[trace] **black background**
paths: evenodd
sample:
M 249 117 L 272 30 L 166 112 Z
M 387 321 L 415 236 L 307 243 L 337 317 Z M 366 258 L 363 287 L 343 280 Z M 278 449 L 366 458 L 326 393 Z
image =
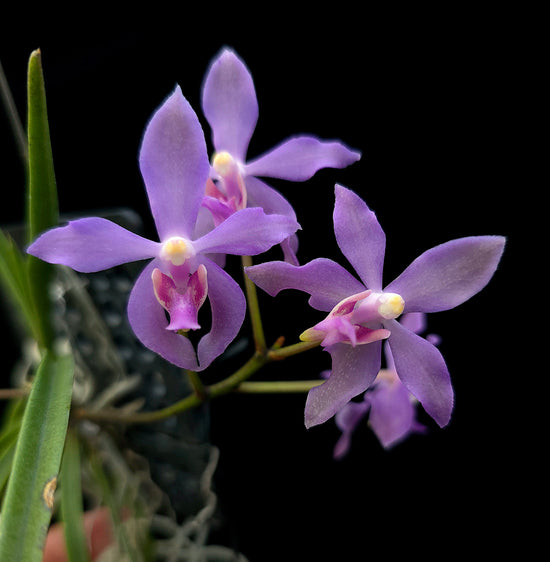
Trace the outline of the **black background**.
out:
M 349 456 L 336 463 L 331 451 L 339 434 L 332 421 L 308 431 L 303 426 L 304 396 L 232 396 L 212 403 L 211 437 L 222 452 L 216 485 L 226 524 L 218 539 L 241 550 L 252 562 L 274 560 L 362 560 L 381 550 L 386 556 L 416 554 L 444 559 L 456 551 L 490 553 L 503 546 L 503 527 L 518 517 L 511 504 L 521 490 L 510 467 L 521 453 L 517 411 L 520 374 L 514 362 L 519 350 L 517 309 L 509 306 L 519 269 L 521 203 L 530 184 L 523 159 L 529 92 L 529 51 L 537 45 L 525 43 L 527 23 L 514 13 L 438 10 L 367 9 L 361 14 L 342 6 L 338 13 L 315 11 L 298 15 L 294 11 L 238 12 L 234 6 L 212 7 L 207 15 L 190 12 L 157 14 L 115 25 L 109 13 L 70 13 L 43 21 L 40 16 L 1 39 L 0 58 L 22 116 L 25 112 L 26 64 L 31 50 L 41 47 L 61 212 L 93 212 L 107 207 L 130 206 L 143 218 L 147 235 L 155 235 L 137 164 L 137 154 L 142 132 L 151 114 L 178 83 L 201 119 L 209 143 L 209 130 L 200 110 L 200 87 L 209 62 L 227 44 L 243 58 L 254 78 L 261 113 L 248 153 L 253 158 L 289 136 L 304 132 L 328 139 L 337 138 L 362 152 L 362 160 L 345 170 L 322 170 L 306 183 L 271 182 L 293 203 L 302 226 L 299 257 L 302 263 L 324 255 L 347 265 L 333 240 L 332 213 L 336 181 L 358 192 L 376 213 L 387 235 L 386 282 L 394 278 L 422 251 L 453 238 L 481 234 L 502 234 L 510 238 L 501 266 L 487 288 L 458 309 L 430 316 L 429 329 L 442 337 L 441 350 L 448 363 L 456 393 L 455 411 L 449 426 L 441 430 L 421 412 L 420 417 L 430 428 L 428 435 L 414 436 L 390 451 L 384 451 L 366 426 L 357 430 Z M 301 296 L 283 294 L 275 300 L 260 294 L 268 340 L 285 334 L 289 343 L 320 318 Z M 23 174 L 4 114 L 0 112 L 2 188 L 6 203 L 0 206 L 0 225 L 20 221 L 23 215 Z M 258 378 L 312 378 L 330 365 L 329 355 L 318 350 L 267 368 Z M 11 358 L 14 342 L 2 342 L 2 353 Z

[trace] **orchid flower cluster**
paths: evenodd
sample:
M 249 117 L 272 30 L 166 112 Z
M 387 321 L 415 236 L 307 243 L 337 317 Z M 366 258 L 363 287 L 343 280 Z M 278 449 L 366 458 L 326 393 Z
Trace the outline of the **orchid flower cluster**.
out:
M 374 213 L 358 195 L 340 184 L 335 186 L 334 228 L 337 244 L 357 275 L 323 256 L 300 266 L 297 235 L 300 226 L 290 201 L 262 180 L 267 177 L 297 182 L 306 181 L 322 168 L 344 168 L 360 160 L 360 153 L 338 142 L 320 140 L 312 136 L 295 136 L 255 159 L 248 159 L 247 150 L 258 119 L 258 105 L 252 76 L 241 59 L 231 49 L 224 49 L 209 67 L 202 89 L 202 111 L 212 131 L 213 153 L 209 159 L 204 133 L 198 118 L 178 85 L 152 116 L 144 132 L 139 154 L 139 163 L 159 241 L 145 239 L 104 218 L 83 218 L 42 233 L 28 248 L 28 253 L 50 263 L 64 265 L 80 272 L 95 272 L 133 261 L 150 260 L 136 280 L 128 301 L 128 320 L 139 341 L 166 360 L 195 374 L 207 369 L 237 337 L 246 314 L 247 299 L 238 283 L 225 270 L 226 255 L 256 256 L 279 244 L 285 259 L 245 266 L 247 279 L 273 297 L 285 289 L 309 293 L 309 306 L 327 315 L 301 335 L 305 350 L 320 346 L 331 355 L 331 370 L 323 375 L 315 372 L 316 382 L 309 390 L 305 408 L 305 425 L 310 428 L 334 417 L 343 434 L 335 449 L 335 457 L 346 453 L 351 433 L 362 418 L 369 414 L 369 423 L 384 447 L 390 447 L 411 433 L 425 430 L 416 420 L 417 403 L 442 427 L 449 422 L 453 406 L 453 391 L 448 369 L 432 338 L 419 336 L 425 329 L 425 314 L 454 308 L 480 291 L 494 275 L 506 241 L 501 236 L 476 236 L 453 240 L 424 252 L 391 283 L 383 285 L 385 235 Z M 212 322 L 206 334 L 199 323 L 199 310 L 208 302 Z M 387 366 L 381 370 L 383 345 Z

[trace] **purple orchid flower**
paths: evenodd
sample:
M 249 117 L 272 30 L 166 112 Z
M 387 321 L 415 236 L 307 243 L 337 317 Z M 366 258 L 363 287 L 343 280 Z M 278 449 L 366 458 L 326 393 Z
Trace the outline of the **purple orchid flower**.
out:
M 246 160 L 248 147 L 258 119 L 258 104 L 252 76 L 242 60 L 230 49 L 224 49 L 211 65 L 207 73 L 202 90 L 202 105 L 204 114 L 212 130 L 212 140 L 215 152 L 212 158 L 211 178 L 216 182 L 210 182 L 203 203 L 212 213 L 214 224 L 218 224 L 237 210 L 249 207 L 262 207 L 267 214 L 284 214 L 296 220 L 292 206 L 280 193 L 260 180 L 257 176 L 283 179 L 297 182 L 309 179 L 321 168 L 343 168 L 360 159 L 360 153 L 349 149 L 340 142 L 324 142 L 312 136 L 298 136 L 288 139 L 266 153 L 250 161 Z M 287 260 L 297 264 L 296 256 L 297 240 L 294 234 L 283 248 Z
M 383 289 L 382 274 L 385 250 L 385 235 L 374 214 L 356 194 L 337 184 L 334 214 L 334 228 L 337 242 L 341 251 L 355 269 L 361 282 L 332 260 L 320 258 L 298 267 L 285 262 L 270 262 L 247 268 L 249 278 L 272 296 L 284 289 L 293 288 L 310 294 L 309 303 L 313 308 L 330 313 L 327 318 L 302 334 L 303 340 L 320 341 L 332 357 L 332 369 L 330 379 L 309 391 L 305 411 L 305 424 L 309 427 L 325 422 L 353 398 L 370 387 L 379 371 L 381 362 L 381 340 L 388 339 L 400 379 L 407 389 L 422 405 L 428 414 L 442 427 L 449 422 L 453 406 L 453 390 L 445 361 L 435 346 L 403 326 L 396 319 L 404 312 L 433 312 L 451 309 L 472 297 L 487 284 L 495 272 L 504 248 L 505 238 L 500 236 L 479 236 L 456 239 L 435 247 L 423 253 L 406 268 L 402 274 Z
M 216 228 L 201 237 L 194 236 L 197 219 L 210 169 L 204 136 L 197 117 L 178 86 L 153 115 L 145 130 L 139 154 L 139 162 L 160 242 L 145 239 L 108 220 L 100 218 L 83 218 L 45 232 L 30 245 L 27 252 L 50 263 L 62 264 L 81 272 L 94 272 L 132 261 L 153 258 L 137 279 L 129 298 L 128 317 L 133 330 L 143 344 L 174 364 L 192 370 L 202 370 L 221 354 L 238 333 L 245 315 L 246 303 L 241 288 L 226 272 L 207 257 L 211 253 L 254 255 L 265 251 L 294 233 L 299 226 L 291 217 L 273 214 L 268 215 L 260 208 L 245 209 L 234 214 Z M 198 328 L 198 310 L 208 297 L 212 319 L 211 331 L 200 339 L 196 351 L 185 333 Z
M 359 423 L 369 414 L 369 425 L 384 448 L 388 449 L 401 442 L 413 433 L 424 433 L 427 428 L 416 420 L 416 411 L 417 401 L 400 381 L 387 340 L 383 345 L 386 362 L 386 369 L 381 369 L 375 379 L 373 384 L 363 396 L 363 400 L 358 402 L 350 401 L 335 415 L 335 422 L 342 433 L 334 448 L 334 457 L 339 460 L 346 455 L 350 447 L 352 435 Z M 425 314 L 414 312 L 403 315 L 400 321 L 402 325 L 416 334 L 422 334 L 426 328 Z M 427 339 L 436 346 L 439 341 L 439 337 L 429 333 Z M 325 378 L 329 376 L 329 371 Z

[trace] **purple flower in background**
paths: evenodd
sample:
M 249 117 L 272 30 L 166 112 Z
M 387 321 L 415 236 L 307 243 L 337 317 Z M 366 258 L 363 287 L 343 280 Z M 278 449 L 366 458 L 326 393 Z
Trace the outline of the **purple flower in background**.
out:
M 209 183 L 203 203 L 211 212 L 216 225 L 238 210 L 248 207 L 262 207 L 267 214 L 282 214 L 297 219 L 289 202 L 278 192 L 257 178 L 259 177 L 278 178 L 293 181 L 306 181 L 322 168 L 343 168 L 358 160 L 361 153 L 349 149 L 340 142 L 324 142 L 312 136 L 298 136 L 288 139 L 266 153 L 250 161 L 246 160 L 248 147 L 258 119 L 258 104 L 252 76 L 240 58 L 231 49 L 224 49 L 211 65 L 204 81 L 202 93 L 202 105 L 204 114 L 212 130 L 212 140 L 215 152 L 212 158 L 211 178 L 216 181 Z M 283 247 L 287 259 L 295 263 L 296 239 L 294 235 L 290 244 Z
M 361 282 L 332 260 L 320 258 L 298 267 L 285 262 L 270 262 L 247 268 L 249 278 L 272 296 L 284 289 L 296 289 L 310 293 L 309 303 L 313 308 L 330 313 L 327 318 L 302 334 L 303 339 L 322 342 L 333 359 L 330 379 L 309 391 L 305 411 L 305 424 L 309 427 L 325 422 L 353 398 L 370 387 L 379 372 L 381 361 L 381 340 L 387 339 L 402 383 L 439 425 L 444 427 L 449 421 L 453 406 L 453 390 L 445 361 L 435 346 L 403 326 L 396 319 L 404 312 L 436 312 L 450 309 L 464 302 L 481 290 L 490 280 L 496 269 L 504 248 L 505 238 L 500 236 L 476 236 L 453 240 L 426 251 L 410 264 L 399 277 L 383 288 L 382 277 L 385 249 L 385 235 L 374 214 L 355 193 L 337 184 L 334 214 L 334 229 L 339 248 L 358 274 Z
M 354 430 L 367 414 L 369 414 L 369 425 L 383 447 L 389 449 L 405 439 L 412 433 L 421 433 L 426 431 L 426 427 L 416 421 L 416 409 L 417 401 L 400 381 L 395 370 L 382 369 L 376 377 L 372 385 L 363 396 L 363 400 L 359 402 L 349 401 L 335 416 L 335 423 L 342 433 L 334 448 L 334 458 L 339 459 L 344 457 L 347 453 L 351 444 L 351 438 Z
M 183 368 L 201 371 L 221 354 L 237 334 L 245 315 L 246 303 L 240 287 L 226 272 L 207 257 L 211 253 L 254 255 L 265 251 L 294 233 L 299 226 L 292 218 L 275 214 L 267 215 L 259 208 L 243 209 L 203 236 L 195 237 L 196 223 L 210 169 L 204 135 L 196 115 L 177 87 L 150 119 L 143 137 L 139 157 L 140 167 L 160 242 L 145 239 L 108 220 L 100 218 L 84 218 L 45 232 L 27 248 L 29 253 L 50 263 L 63 264 L 81 272 L 94 272 L 132 261 L 153 258 L 137 279 L 129 298 L 128 317 L 133 330 L 142 343 L 169 361 Z M 200 339 L 196 351 L 185 333 L 199 328 L 197 312 L 208 297 L 212 319 L 211 331 Z
M 372 385 L 363 396 L 363 400 L 358 402 L 350 401 L 335 415 L 335 423 L 343 433 L 337 442 L 334 451 L 334 457 L 339 459 L 346 455 L 351 443 L 351 437 L 356 427 L 369 412 L 369 425 L 384 448 L 388 449 L 402 441 L 410 434 L 425 431 L 426 427 L 416 421 L 416 411 L 417 401 L 400 381 L 389 345 L 385 341 L 384 346 L 384 352 L 386 360 L 386 368 L 379 371 Z M 424 313 L 410 313 L 402 316 L 399 323 L 416 334 L 424 333 L 426 325 Z M 438 336 L 430 335 L 426 338 L 435 345 L 439 340 Z

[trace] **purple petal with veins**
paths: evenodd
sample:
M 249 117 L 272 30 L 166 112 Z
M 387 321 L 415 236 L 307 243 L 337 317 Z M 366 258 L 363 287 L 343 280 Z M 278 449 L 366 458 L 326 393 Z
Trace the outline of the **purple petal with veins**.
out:
M 381 344 L 379 341 L 368 345 L 353 347 L 346 344 L 337 344 L 327 348 L 332 357 L 332 369 L 329 379 L 322 384 L 310 390 L 306 401 L 305 414 L 305 423 L 308 428 L 325 422 L 333 416 L 355 396 L 363 392 L 372 384 L 379 370 L 381 350 Z
M 325 168 L 343 168 L 359 160 L 361 155 L 358 151 L 354 151 L 337 141 L 323 141 L 311 136 L 300 136 L 291 138 L 283 142 L 268 152 L 248 162 L 245 166 L 245 173 L 251 176 L 270 177 L 299 182 L 308 180 L 319 170 Z
M 201 370 L 205 368 L 217 357 L 222 353 L 238 334 L 246 313 L 246 300 L 240 287 L 226 272 L 210 260 L 203 258 L 208 271 L 209 287 L 208 296 L 211 310 L 212 320 L 211 331 L 202 337 L 197 348 L 198 357 Z
M 440 352 L 434 345 L 402 326 L 395 320 L 386 322 L 386 326 L 391 332 L 389 343 L 396 370 L 402 383 L 414 397 L 418 400 L 429 415 L 442 427 L 449 422 L 453 408 L 454 394 L 447 366 Z
M 334 261 L 324 258 L 318 258 L 302 266 L 295 266 L 282 261 L 268 262 L 246 268 L 246 274 L 253 282 L 273 297 L 284 289 L 294 289 L 303 291 L 311 295 L 309 302 L 312 307 L 318 310 L 329 311 L 342 300 L 351 295 L 365 290 L 364 286 L 346 270 Z
M 75 220 L 70 222 L 65 226 L 52 229 L 42 234 L 28 247 L 27 252 L 32 255 L 50 263 L 66 265 L 77 271 L 86 273 L 99 271 L 133 261 L 151 258 L 159 253 L 160 244 L 141 237 L 108 220 L 101 218 L 93 217 Z
M 203 131 L 195 113 L 183 96 L 178 86 L 155 113 L 146 127 L 140 148 L 139 163 L 158 233 L 161 240 L 174 236 L 192 237 L 210 168 Z
M 216 151 L 227 151 L 239 160 L 244 161 L 250 139 L 255 128 L 258 117 L 258 104 L 252 76 L 240 58 L 231 49 L 224 49 L 221 53 L 212 63 L 207 73 L 202 90 L 202 106 L 204 114 L 212 130 L 213 143 Z
M 484 288 L 495 273 L 504 249 L 505 239 L 500 236 L 475 236 L 453 240 L 430 249 L 419 256 L 400 276 L 387 286 L 385 290 L 401 294 L 405 301 L 405 312 L 436 312 L 450 309 L 464 302 Z

